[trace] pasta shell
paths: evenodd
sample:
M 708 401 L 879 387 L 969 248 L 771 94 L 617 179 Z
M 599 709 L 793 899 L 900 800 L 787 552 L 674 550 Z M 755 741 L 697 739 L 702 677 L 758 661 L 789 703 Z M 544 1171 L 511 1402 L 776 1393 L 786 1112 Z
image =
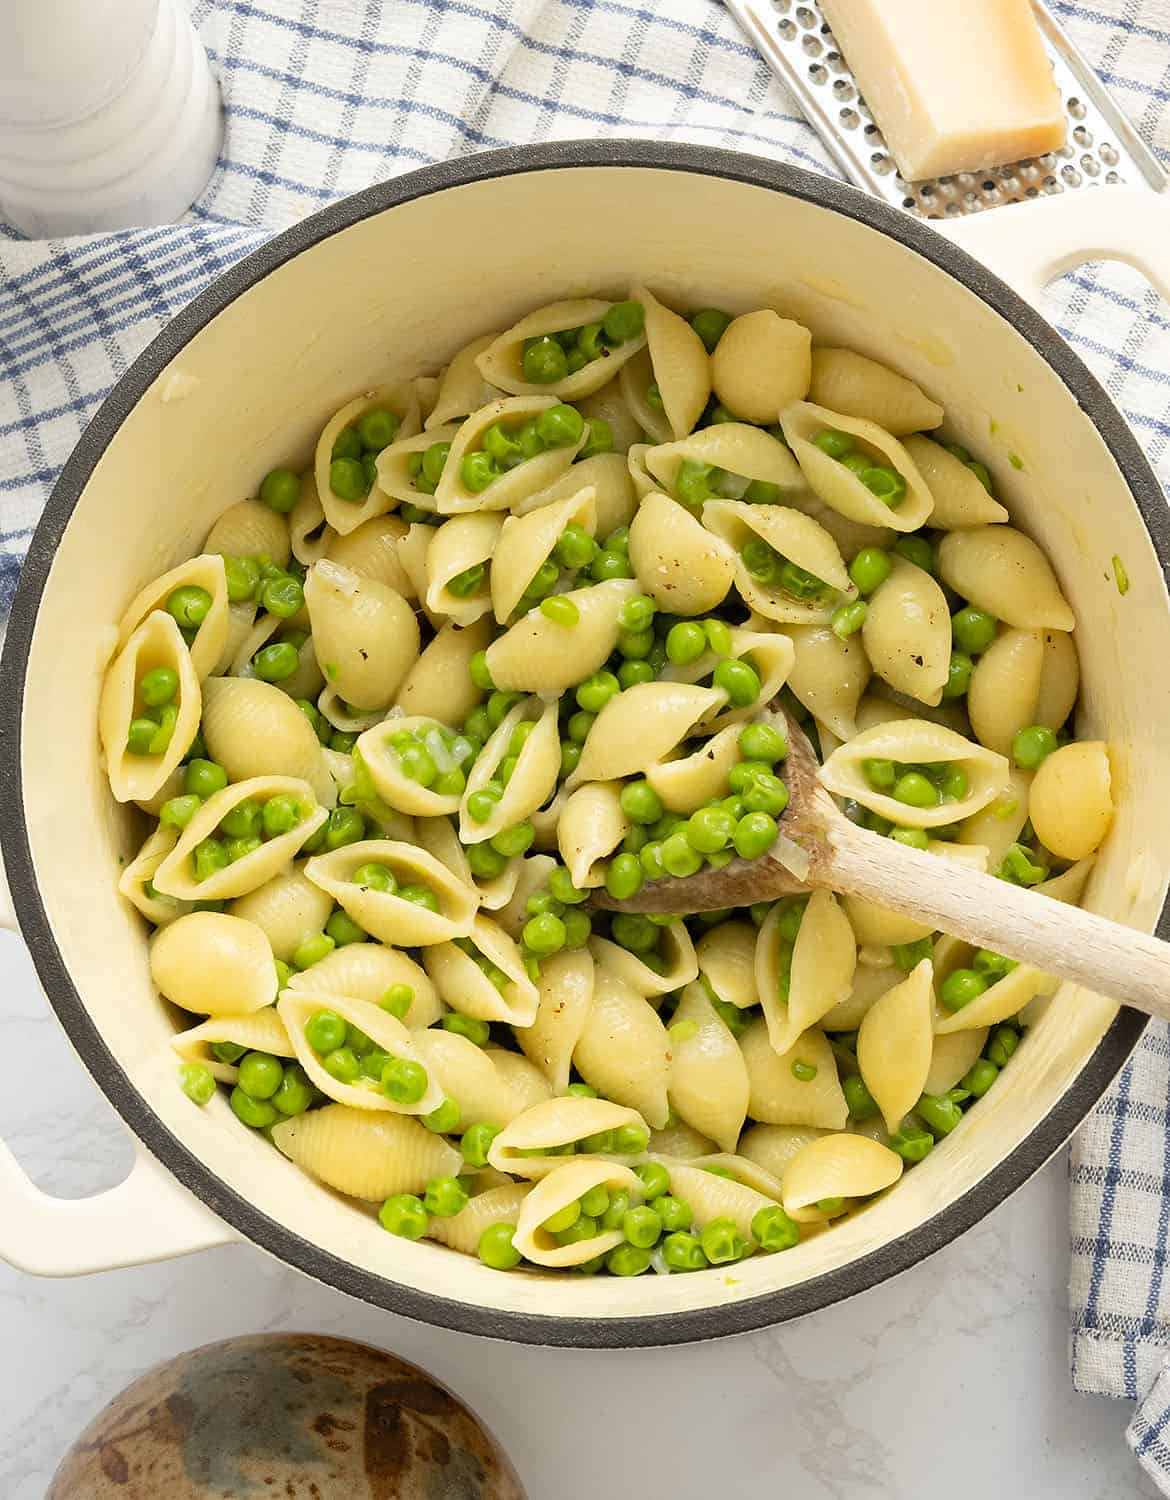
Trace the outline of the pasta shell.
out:
M 619 798 L 622 783 L 615 781 L 582 784 L 569 796 L 563 807 L 558 824 L 558 844 L 562 859 L 575 886 L 582 890 L 604 885 L 606 861 L 621 842 L 632 825 L 622 809 Z
M 1070 632 L 1075 626 L 1075 615 L 1062 593 L 1048 558 L 1031 538 L 1007 525 L 977 527 L 945 535 L 937 550 L 937 564 L 942 581 L 972 603 L 1010 625 L 1026 629 L 1046 628 Z
M 380 710 L 388 707 L 419 654 L 420 640 L 415 614 L 406 600 L 389 586 L 360 576 L 325 559 L 311 567 L 305 582 L 305 595 L 312 625 L 313 648 L 329 685 L 339 697 L 360 710 Z
M 799 1219 L 811 1210 L 819 1219 L 826 1216 L 814 1206 L 825 1199 L 870 1197 L 892 1185 L 903 1173 L 903 1160 L 898 1154 L 877 1142 L 855 1134 L 833 1134 L 809 1143 L 792 1158 L 785 1170 L 782 1183 L 784 1210 Z
M 809 400 L 817 405 L 857 418 L 868 419 L 896 437 L 938 427 L 944 419 L 944 409 L 929 398 L 917 384 L 880 363 L 848 349 L 838 348 L 819 348 L 812 351 Z
M 699 727 L 704 734 L 714 734 L 728 726 L 759 718 L 765 706 L 773 700 L 788 677 L 794 658 L 792 643 L 784 636 L 770 629 L 753 629 L 750 620 L 747 627 L 731 627 L 731 646 L 727 659 L 747 661 L 757 673 L 761 684 L 756 702 L 738 707 L 712 705 L 699 721 Z M 699 683 L 712 675 L 721 656 L 713 651 L 709 651 L 688 666 L 669 665 L 661 674 L 662 683 L 682 682 Z M 620 696 L 627 697 L 630 690 Z
M 462 1158 L 455 1148 L 408 1116 L 354 1109 L 341 1104 L 332 1104 L 277 1123 L 272 1129 L 272 1139 L 280 1152 L 327 1186 L 350 1197 L 376 1202 L 400 1193 L 421 1193 L 432 1177 L 454 1175 L 462 1168 Z
M 526 819 L 543 804 L 555 788 L 560 767 L 560 741 L 556 700 L 539 705 L 527 700 L 512 708 L 489 738 L 471 768 L 459 812 L 459 837 L 464 845 L 482 842 Z M 520 752 L 513 772 L 489 817 L 478 823 L 468 812 L 470 798 L 495 777 L 501 761 L 505 759 L 513 732 L 520 722 L 535 723 Z
M 160 825 L 148 837 L 133 860 L 123 870 L 118 882 L 118 889 L 146 919 L 157 926 L 165 926 L 190 909 L 190 904 L 154 891 L 152 877 L 164 858 L 173 848 L 178 838 L 178 830 Z
M 558 403 L 557 398 L 547 394 L 503 398 L 490 402 L 468 417 L 460 426 L 454 439 L 434 497 L 435 508 L 442 515 L 454 515 L 472 512 L 509 510 L 525 497 L 546 488 L 566 472 L 586 440 L 588 429 L 584 425 L 577 443 L 561 447 L 549 448 L 493 479 L 486 489 L 476 493 L 464 483 L 461 471 L 463 458 L 480 448 L 484 432 L 496 423 L 518 424 Z
M 870 677 L 870 664 L 860 637 L 857 633 L 842 639 L 826 624 L 789 624 L 781 631 L 792 642 L 795 657 L 786 683 L 798 701 L 841 739 L 850 739 L 857 731 L 856 712 Z
M 217 900 L 237 898 L 253 891 L 287 869 L 300 848 L 329 816 L 317 803 L 307 782 L 296 778 L 268 775 L 233 783 L 205 801 L 183 831 L 173 850 L 165 857 L 155 873 L 154 884 L 162 893 L 188 900 Z M 194 851 L 203 840 L 215 837 L 223 818 L 239 804 L 252 798 L 262 804 L 277 796 L 291 796 L 297 800 L 302 819 L 294 828 L 262 843 L 259 848 L 199 880 L 195 874 Z
M 1032 774 L 1011 766 L 1008 772 L 1007 782 L 1001 794 L 983 809 L 959 824 L 957 842 L 962 845 L 982 846 L 988 850 L 987 868 L 993 871 L 997 869 L 1011 844 L 1017 840 L 1028 817 L 1028 805 Z
M 250 498 L 231 506 L 219 516 L 205 540 L 203 552 L 228 557 L 255 557 L 266 555 L 282 568 L 288 564 L 290 553 L 289 527 L 284 517 L 262 502 Z
M 328 535 L 323 553 L 302 559 L 307 565 L 316 562 L 323 555 L 337 565 L 361 577 L 385 584 L 410 602 L 417 597 L 413 582 L 398 558 L 399 546 L 409 530 L 408 525 L 396 516 L 387 515 L 371 519 L 344 536 Z
M 405 1026 L 377 1004 L 313 990 L 308 987 L 282 991 L 276 1006 L 297 1058 L 314 1085 L 333 1100 L 359 1110 L 406 1115 L 428 1115 L 442 1103 L 444 1094 L 435 1075 L 427 1067 Z M 403 1104 L 389 1098 L 375 1081 L 364 1077 L 350 1084 L 335 1079 L 327 1070 L 305 1036 L 305 1026 L 322 1009 L 333 1012 L 364 1033 L 379 1048 L 395 1058 L 421 1063 L 428 1075 L 425 1093 L 415 1103 Z
M 214 1043 L 229 1043 L 276 1057 L 293 1058 L 294 1050 L 274 1005 L 269 1005 L 248 1014 L 214 1016 L 194 1027 L 177 1034 L 171 1038 L 172 1048 L 184 1062 L 198 1062 L 206 1067 L 218 1081 L 234 1086 L 238 1078 L 238 1066 L 220 1061 L 211 1050 Z
M 473 888 L 455 879 L 442 863 L 424 850 L 402 842 L 384 839 L 361 841 L 310 859 L 304 869 L 310 880 L 332 895 L 347 913 L 373 937 L 390 946 L 409 947 L 442 943 L 471 934 L 478 898 Z M 352 875 L 367 862 L 383 863 L 390 868 L 398 884 L 423 884 L 437 896 L 440 909 L 437 913 L 393 893 L 355 884 Z
M 777 1054 L 769 1042 L 766 1021 L 762 1018 L 750 1025 L 740 1039 L 740 1047 L 749 1074 L 750 1092 L 748 1115 L 762 1123 L 817 1127 L 838 1130 L 843 1129 L 849 1116 L 838 1076 L 836 1063 L 831 1047 L 821 1031 L 814 1028 L 802 1034 L 785 1054 Z M 815 1069 L 815 1076 L 806 1081 L 795 1078 L 791 1064 L 801 1060 Z
M 244 1016 L 271 1004 L 277 994 L 277 978 L 271 946 L 262 930 L 252 924 L 223 913 L 201 911 L 188 913 L 157 932 L 150 946 L 150 965 L 153 982 L 163 996 L 183 1009 L 206 1015 Z
M 515 1030 L 516 1039 L 527 1058 L 541 1070 L 556 1094 L 563 1095 L 569 1083 L 572 1055 L 582 1032 L 592 1000 L 594 981 L 594 963 L 589 951 L 577 949 L 554 954 L 541 960 L 537 981 L 538 1003 L 536 1014 L 530 1026 Z
M 870 687 L 859 704 L 856 718 L 858 732 L 908 719 L 918 719 L 941 725 L 963 736 L 970 735 L 970 725 L 960 705 L 943 701 L 941 705 L 931 706 L 897 691 L 879 679 L 871 681 Z
M 530 313 L 492 341 L 476 360 L 484 379 L 500 389 L 518 395 L 546 395 L 552 390 L 560 401 L 571 402 L 597 391 L 611 380 L 619 369 L 646 345 L 645 332 L 618 345 L 552 385 L 534 384 L 524 379 L 522 361 L 526 340 L 577 328 L 602 320 L 612 305 L 610 301 L 597 298 L 580 298 L 553 303 Z
M 673 495 L 679 467 L 685 461 L 707 464 L 743 481 L 759 481 L 776 485 L 785 496 L 802 492 L 806 487 L 803 475 L 788 449 L 769 433 L 743 422 L 721 422 L 692 433 L 680 441 L 653 446 L 643 455 L 646 469 L 666 492 Z
M 895 689 L 925 704 L 939 705 L 949 672 L 953 631 L 946 597 L 936 581 L 927 572 L 901 559 L 895 559 L 890 574 L 871 596 L 860 636 L 873 671 Z
M 435 496 L 417 488 L 411 469 L 412 460 L 434 445 L 440 443 L 452 444 L 460 429 L 460 423 L 444 423 L 407 437 L 401 436 L 377 456 L 376 463 L 379 489 L 390 501 L 413 505 L 433 513 L 436 509 Z
M 318 737 L 308 718 L 285 691 L 257 678 L 218 678 L 208 679 L 203 688 L 203 734 L 211 758 L 223 766 L 231 782 L 273 775 L 295 776 L 309 784 L 318 802 L 328 809 L 336 804 L 336 789 L 324 759 Z
M 826 623 L 842 600 L 858 596 L 835 542 L 825 529 L 801 511 L 782 505 L 753 505 L 738 501 L 714 500 L 703 506 L 703 525 L 727 542 L 736 552 L 735 585 L 747 606 L 762 616 L 787 623 Z M 824 581 L 830 592 L 805 600 L 787 592 L 779 582 L 761 582 L 754 578 L 741 557 L 744 545 L 757 538 L 767 543 L 777 554 Z
M 642 440 L 642 430 L 622 395 L 619 379 L 616 373 L 607 385 L 574 403 L 582 416 L 589 420 L 600 420 L 607 423 L 611 431 L 613 455 L 624 456 L 631 444 Z M 614 524 L 625 524 L 621 521 Z
M 759 932 L 755 955 L 756 981 L 772 1047 L 777 1054 L 787 1053 L 799 1037 L 850 994 L 856 965 L 856 944 L 852 928 L 835 895 L 824 889 L 811 893 L 792 949 L 787 1000 L 783 998 L 778 987 L 783 942 L 778 925 L 785 908 L 783 904 L 774 905 Z
M 670 1052 L 666 1029 L 649 1003 L 606 966 L 599 967 L 596 973 L 592 1006 L 572 1057 L 581 1076 L 604 1097 L 638 1111 L 652 1129 L 662 1129 L 669 1114 L 667 1091 Z
M 644 349 L 633 356 L 619 371 L 619 386 L 623 399 L 638 425 L 654 443 L 661 444 L 671 441 L 675 435 L 664 410 L 650 404 L 648 394 L 650 386 L 656 381 L 648 349 Z M 635 444 L 627 451 L 632 457 Z
M 664 1130 L 651 1132 L 649 1151 L 657 1155 L 691 1159 L 715 1153 L 715 1143 L 682 1120 L 672 1116 Z
M 558 1154 L 556 1148 L 578 1145 L 588 1137 L 630 1126 L 640 1129 L 649 1137 L 647 1124 L 636 1110 L 600 1098 L 562 1097 L 547 1099 L 526 1110 L 512 1121 L 494 1140 L 488 1152 L 488 1161 L 496 1169 L 529 1178 L 540 1178 L 564 1164 L 564 1154 Z
M 1037 722 L 1036 713 L 1045 656 L 1043 636 L 1040 631 L 1008 628 L 1002 631 L 978 659 L 970 679 L 967 697 L 967 708 L 973 732 L 980 743 L 1003 755 L 1009 755 L 1015 734 L 1021 729 Z
M 537 692 L 543 696 L 559 695 L 601 668 L 616 647 L 621 628 L 620 617 L 623 604 L 641 591 L 635 579 L 614 579 L 566 592 L 564 596 L 577 607 L 579 619 L 570 629 L 548 618 L 538 609 L 531 610 L 488 648 L 486 658 L 491 678 L 500 690 Z
M 766 425 L 775 423 L 781 410 L 806 397 L 811 377 L 811 335 L 805 327 L 769 309 L 759 309 L 736 317 L 724 331 L 711 357 L 711 380 L 721 403 L 746 421 Z
M 896 539 L 897 534 L 890 526 L 862 523 L 845 517 L 828 505 L 809 489 L 786 496 L 786 503 L 808 515 L 832 536 L 843 556 L 853 558 L 857 552 L 867 547 L 889 548 Z
M 491 610 L 491 598 L 489 576 L 494 569 L 494 555 L 500 540 L 503 517 L 487 511 L 455 516 L 437 529 L 426 556 L 426 608 L 434 616 L 444 616 L 467 626 Z M 468 597 L 459 597 L 448 588 L 451 581 L 468 570 L 483 564 L 487 565 L 483 581 Z
M 915 531 L 925 524 L 933 511 L 933 499 L 908 450 L 894 437 L 873 422 L 849 416 L 811 403 L 797 403 L 780 412 L 780 424 L 809 485 L 822 501 L 852 521 L 902 532 Z M 883 503 L 846 466 L 820 449 L 813 439 L 826 429 L 844 432 L 854 440 L 855 447 L 872 456 L 877 464 L 890 467 L 902 476 L 906 487 L 900 503 L 894 508 Z
M 287 987 L 296 990 L 307 989 L 318 995 L 339 995 L 374 1004 L 378 1004 L 392 985 L 403 984 L 413 990 L 413 1000 L 402 1021 L 411 1030 L 433 1025 L 440 1017 L 442 1009 L 437 993 L 424 969 L 406 953 L 371 942 L 350 943 L 335 949 L 305 971 L 293 974 Z
M 935 931 L 933 927 L 859 897 L 846 895 L 841 900 L 859 945 L 889 947 L 915 942 Z M 986 869 L 987 851 L 985 847 L 932 840 L 928 845 L 929 852 L 939 857 L 982 871 Z
M 391 508 L 394 499 L 382 489 L 380 482 L 372 486 L 364 499 L 359 502 L 342 499 L 333 492 L 330 482 L 330 468 L 335 443 L 342 432 L 368 412 L 377 408 L 386 408 L 401 420 L 396 436 L 399 441 L 419 432 L 421 419 L 417 397 L 408 382 L 375 388 L 346 403 L 329 421 L 322 432 L 315 451 L 314 476 L 318 495 L 326 518 L 333 529 L 344 536 L 371 518 L 383 514 Z
M 525 1057 L 513 1051 L 489 1043 L 484 1050 L 494 1066 L 507 1102 L 502 1119 L 509 1121 L 551 1097 L 551 1090 L 541 1071 Z
M 252 923 L 263 931 L 277 959 L 289 964 L 296 950 L 306 939 L 322 931 L 333 909 L 333 899 L 307 879 L 302 867 L 294 866 L 231 903 L 230 914 Z
M 699 970 L 719 1000 L 730 1003 L 742 1010 L 760 1003 L 755 963 L 758 933 L 752 922 L 728 919 L 704 934 L 695 948 Z
M 690 734 L 700 719 L 709 712 L 716 712 L 727 702 L 724 691 L 677 682 L 659 681 L 637 684 L 609 699 L 590 727 L 577 768 L 565 783 L 569 790 L 587 781 L 609 781 L 638 774 L 662 759 Z
M 153 612 L 165 612 L 167 600 L 176 589 L 189 586 L 203 588 L 211 597 L 211 604 L 190 645 L 190 660 L 196 676 L 200 681 L 212 671 L 222 656 L 229 627 L 229 605 L 223 559 L 219 555 L 204 554 L 182 563 L 154 580 L 141 590 L 128 607 L 119 624 L 117 650 L 122 652 L 132 636 Z
M 530 1026 L 536 1016 L 539 999 L 535 985 L 527 974 L 520 950 L 507 933 L 489 918 L 477 916 L 472 924 L 470 940 L 478 954 L 505 976 L 499 988 L 476 963 L 475 957 L 451 942 L 430 945 L 422 955 L 424 966 L 441 999 L 454 1010 L 476 1019 L 505 1022 L 515 1026 Z
M 691 1206 L 696 1226 L 701 1227 L 716 1219 L 730 1218 L 744 1237 L 754 1243 L 751 1232 L 752 1220 L 761 1209 L 775 1207 L 775 1200 L 740 1182 L 708 1171 L 701 1167 L 666 1157 L 659 1162 L 669 1173 L 671 1193 Z
M 700 615 L 717 607 L 730 591 L 738 563 L 733 548 L 710 533 L 697 518 L 663 493 L 650 493 L 643 498 L 629 529 L 629 556 L 639 583 L 661 608 L 682 616 Z
M 593 536 L 596 528 L 595 492 L 590 488 L 583 488 L 564 498 L 552 501 L 522 516 L 510 516 L 503 523 L 493 550 L 491 570 L 491 600 L 497 622 L 506 624 L 520 604 L 525 592 L 543 563 L 549 558 L 563 531 L 571 524 L 581 528 Z
M 820 781 L 831 793 L 855 800 L 876 813 L 902 825 L 923 828 L 938 827 L 970 817 L 999 798 L 1009 784 L 1009 764 L 1003 756 L 967 740 L 944 727 L 922 720 L 906 719 L 864 730 L 837 750 L 820 770 Z M 944 763 L 960 768 L 967 776 L 968 788 L 965 796 L 926 808 L 912 807 L 871 787 L 864 771 L 866 760 L 888 760 L 903 764 L 924 765 Z
M 175 619 L 159 609 L 148 616 L 128 639 L 106 673 L 99 704 L 98 725 L 110 787 L 118 802 L 149 800 L 164 786 L 182 759 L 198 729 L 201 710 L 201 692 L 194 665 Z M 177 711 L 168 746 L 159 754 L 138 754 L 129 752 L 127 738 L 131 722 L 147 712 L 138 688 L 144 674 L 157 668 L 169 668 L 177 674 L 178 684 L 174 701 Z
M 922 1091 L 931 1095 L 941 1095 L 956 1087 L 981 1055 L 989 1032 L 987 1026 L 935 1036 L 932 1050 L 930 1067 Z
M 485 910 L 497 911 L 509 904 L 516 891 L 524 861 L 518 856 L 509 859 L 500 873 L 489 879 L 473 876 L 465 851 L 450 820 L 444 817 L 420 819 L 415 829 L 414 841 L 436 857 L 460 881 L 471 886 L 477 893 L 481 905 Z
M 734 1152 L 744 1122 L 751 1091 L 744 1058 L 728 1027 L 712 1007 L 703 986 L 694 981 L 684 989 L 668 1034 L 672 1051 L 669 1079 L 669 1096 L 672 1109 L 695 1128 L 714 1139 L 723 1151 Z
M 730 770 L 741 759 L 738 744 L 741 725 L 734 723 L 719 731 L 691 753 L 646 767 L 646 778 L 668 812 L 689 813 L 715 797 L 724 796 Z
M 702 341 L 686 319 L 666 307 L 645 287 L 637 287 L 630 295 L 643 303 L 645 311 L 645 334 L 654 381 L 658 386 L 663 410 L 674 439 L 681 439 L 692 431 L 702 414 L 711 391 L 710 363 Z
M 1079 690 L 1080 674 L 1076 645 L 1071 634 L 1058 631 L 1045 631 L 1043 635 L 1044 647 L 1044 660 L 1034 722 L 1056 730 L 1062 726 L 1072 710 Z
M 931 525 L 947 531 L 1007 522 L 1010 514 L 989 492 L 976 473 L 939 443 L 922 436 L 909 436 L 904 443 L 934 499 Z
M 593 488 L 596 520 L 595 535 L 604 538 L 617 528 L 629 524 L 635 514 L 638 498 L 625 456 L 620 452 L 607 452 L 576 461 L 569 470 L 545 489 L 529 496 L 512 507 L 512 515 L 523 516 L 537 509 L 572 496 L 587 488 Z M 584 405 L 580 409 L 585 414 Z
M 882 1115 L 888 1130 L 893 1133 L 921 1095 L 930 1067 L 933 1043 L 932 1030 L 933 989 L 931 961 L 923 958 L 907 978 L 878 999 L 865 1016 L 858 1031 L 857 1056 L 860 1073 Z
M 485 379 L 479 367 L 479 357 L 496 341 L 493 334 L 485 334 L 471 341 L 454 356 L 441 377 L 433 409 L 425 420 L 424 426 L 428 433 L 433 429 L 462 419 L 499 395 L 501 391 Z
M 453 728 L 463 723 L 484 696 L 471 680 L 469 668 L 471 657 L 491 643 L 493 632 L 490 618 L 485 616 L 468 626 L 454 621 L 447 622 L 427 645 L 402 682 L 394 704 L 406 714 L 435 719 Z
M 464 1254 L 475 1255 L 483 1232 L 496 1223 L 516 1224 L 523 1201 L 533 1189 L 530 1183 L 511 1183 L 505 1186 L 498 1186 L 472 1197 L 458 1214 L 448 1217 L 431 1216 L 427 1232 L 428 1237 Z
M 628 1168 L 606 1161 L 583 1159 L 560 1165 L 537 1183 L 521 1204 L 512 1246 L 536 1265 L 555 1267 L 573 1266 L 607 1252 L 625 1241 L 622 1230 L 603 1231 L 589 1238 L 562 1246 L 543 1226 L 547 1220 L 594 1188 L 602 1186 L 640 1196 L 641 1182 Z
M 490 1055 L 466 1037 L 439 1027 L 432 1027 L 412 1033 L 415 1046 L 432 1075 L 438 1079 L 445 1097 L 454 1101 L 460 1109 L 460 1130 L 473 1123 L 486 1122 L 503 1127 L 514 1115 L 509 1113 L 511 1098 Z M 513 1113 L 521 1112 L 521 1105 Z
M 658 489 L 658 485 L 645 466 L 645 459 L 651 445 L 647 444 L 635 444 L 627 451 L 627 469 L 632 485 L 639 500 Z M 660 441 L 665 442 L 669 437 L 668 431 L 667 436 Z
M 519 872 L 514 891 L 503 907 L 497 910 L 495 920 L 514 940 L 519 941 L 523 928 L 530 914 L 526 911 L 526 904 L 529 897 L 547 886 L 549 875 L 558 862 L 555 858 L 543 853 L 529 854 L 519 858 Z
M 741 1156 L 755 1163 L 777 1179 L 781 1179 L 788 1164 L 806 1145 L 825 1136 L 827 1132 L 819 1128 L 764 1124 L 754 1124 L 744 1133 L 739 1144 L 739 1152 Z
M 939 1018 L 933 1023 L 936 1036 L 944 1037 L 978 1028 L 986 1028 L 1012 1018 L 1036 996 L 1054 994 L 1060 981 L 1031 965 L 1020 963 L 962 1009 L 951 1013 L 940 1007 Z
M 341 540 L 326 520 L 313 474 L 309 473 L 302 477 L 300 498 L 287 518 L 288 534 L 293 556 L 307 568 L 327 554 L 332 544 Z
M 1113 818 L 1112 778 L 1108 749 L 1103 741 L 1082 741 L 1068 744 L 1056 750 L 1044 760 L 1033 778 L 1029 800 L 1029 814 L 1037 836 L 1044 845 L 1060 858 L 1075 861 L 1084 859 L 1098 848 L 1107 834 Z
M 249 658 L 245 651 L 252 638 L 256 623 L 257 606 L 254 599 L 246 602 L 229 604 L 228 626 L 222 651 L 212 670 L 213 676 L 232 672 L 238 675 L 249 668 Z
M 637 954 L 599 936 L 591 936 L 588 947 L 594 961 L 638 994 L 648 998 L 673 992 L 697 977 L 698 965 L 694 946 L 683 921 L 679 919 L 668 923 L 661 928 L 658 955 L 661 968 L 651 967 Z
M 387 719 L 361 734 L 355 747 L 379 797 L 390 807 L 405 814 L 425 818 L 452 815 L 459 809 L 460 794 L 442 795 L 406 775 L 392 741 L 397 734 L 413 734 L 425 743 L 428 734 L 436 745 L 445 749 L 440 735 L 445 726 L 436 719 L 411 715 Z

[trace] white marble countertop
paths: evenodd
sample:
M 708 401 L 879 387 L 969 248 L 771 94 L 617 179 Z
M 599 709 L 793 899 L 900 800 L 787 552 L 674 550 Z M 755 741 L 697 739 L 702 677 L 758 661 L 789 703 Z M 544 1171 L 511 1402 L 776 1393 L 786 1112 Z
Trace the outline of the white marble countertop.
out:
M 470 1402 L 509 1451 L 533 1500 L 659 1499 L 667 1472 L 678 1500 L 745 1491 L 809 1500 L 959 1500 L 1121 1500 L 1156 1496 L 1123 1442 L 1129 1406 L 1072 1393 L 1066 1359 L 1067 1191 L 1064 1155 L 998 1211 L 954 1245 L 895 1281 L 799 1323 L 733 1340 L 660 1352 L 580 1353 L 509 1346 L 440 1331 L 353 1303 L 243 1246 L 221 1249 L 179 1261 L 71 1281 L 36 1281 L 0 1265 L 0 1495 L 5 1500 L 41 1500 L 59 1458 L 91 1416 L 129 1381 L 159 1359 L 234 1333 L 296 1329 L 347 1335 L 386 1347 L 432 1371 Z M 131 1158 L 125 1132 L 63 1040 L 16 938 L 0 934 L 0 1053 L 5 1059 L 0 1132 L 42 1188 L 77 1197 L 118 1180 Z

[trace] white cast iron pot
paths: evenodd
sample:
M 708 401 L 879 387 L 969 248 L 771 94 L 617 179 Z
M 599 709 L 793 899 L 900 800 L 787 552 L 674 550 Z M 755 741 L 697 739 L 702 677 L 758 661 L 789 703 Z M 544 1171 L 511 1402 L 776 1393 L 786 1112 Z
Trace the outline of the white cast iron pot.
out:
M 98 767 L 95 709 L 110 626 L 143 582 L 196 551 L 216 515 L 292 455 L 306 462 L 322 424 L 351 394 L 439 362 L 476 335 L 557 298 L 645 282 L 678 305 L 776 306 L 811 326 L 818 341 L 844 344 L 895 365 L 945 403 L 953 435 L 986 458 L 1013 513 L 1048 551 L 1080 620 L 1081 733 L 1107 738 L 1117 750 L 1119 813 L 1086 895 L 1090 908 L 1148 931 L 1165 922 L 1170 696 L 1159 687 L 1170 652 L 1170 616 L 1164 579 L 1170 536 L 1161 490 L 1119 413 L 1070 349 L 1021 297 L 943 234 L 839 183 L 755 158 L 685 146 L 573 143 L 485 154 L 419 171 L 341 202 L 281 235 L 218 280 L 156 339 L 107 399 L 63 472 L 32 545 L 8 631 L 0 687 L 0 830 L 16 916 L 51 1002 L 78 1053 L 142 1144 L 128 1181 L 95 1199 L 62 1203 L 42 1196 L 0 1147 L 0 1254 L 35 1273 L 70 1274 L 173 1256 L 240 1237 L 351 1295 L 437 1324 L 516 1340 L 587 1346 L 669 1343 L 743 1331 L 817 1309 L 900 1272 L 977 1221 L 1042 1165 L 1090 1110 L 1141 1035 L 1141 1017 L 1067 986 L 1026 1040 L 992 1096 L 886 1197 L 828 1234 L 722 1272 L 626 1280 L 497 1273 L 435 1245 L 389 1237 L 370 1214 L 326 1191 L 234 1120 L 222 1095 L 201 1112 L 176 1087 L 171 1016 L 149 984 L 143 924 L 114 892 L 119 858 L 134 846 Z M 1165 206 L 1150 196 L 1108 190 L 1002 210 L 946 227 L 1030 294 L 1062 267 L 1102 253 L 1128 259 L 1151 273 L 1167 242 Z M 1120 556 L 1131 584 L 1122 597 L 1110 565 Z

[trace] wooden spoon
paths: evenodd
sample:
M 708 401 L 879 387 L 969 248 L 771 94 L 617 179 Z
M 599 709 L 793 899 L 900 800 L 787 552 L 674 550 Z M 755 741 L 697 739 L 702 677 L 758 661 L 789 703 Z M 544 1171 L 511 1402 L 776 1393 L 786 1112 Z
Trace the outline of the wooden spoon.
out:
M 790 801 L 780 820 L 780 838 L 768 853 L 752 861 L 737 858 L 721 869 L 650 882 L 628 901 L 614 901 L 603 890 L 594 896 L 594 905 L 611 910 L 689 914 L 760 902 L 817 887 L 859 897 L 953 935 L 1124 1002 L 1152 1016 L 1170 1020 L 1170 945 L 1139 931 L 857 826 L 844 816 L 820 782 L 818 764 L 808 739 L 775 705 L 760 717 L 786 732 L 790 749 L 782 770 Z

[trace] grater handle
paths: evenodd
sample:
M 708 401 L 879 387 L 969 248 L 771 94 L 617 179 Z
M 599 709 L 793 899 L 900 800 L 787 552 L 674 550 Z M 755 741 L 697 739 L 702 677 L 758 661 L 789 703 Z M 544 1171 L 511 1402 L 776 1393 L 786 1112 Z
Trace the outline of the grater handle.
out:
M 1029 302 L 1038 304 L 1047 285 L 1056 277 L 1090 260 L 1101 259 L 1125 262 L 1141 272 L 1166 302 L 1170 303 L 1170 262 L 1166 248 L 1170 241 L 1170 193 L 1111 186 L 1099 192 L 1070 193 L 1009 206 L 1001 210 L 936 222 L 933 227 L 996 273 Z

